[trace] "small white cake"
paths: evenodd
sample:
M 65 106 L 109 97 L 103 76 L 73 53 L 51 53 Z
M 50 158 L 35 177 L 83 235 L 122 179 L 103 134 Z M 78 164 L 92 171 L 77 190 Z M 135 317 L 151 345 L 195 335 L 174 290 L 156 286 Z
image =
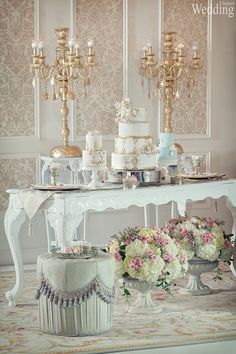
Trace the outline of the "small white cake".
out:
M 106 167 L 106 151 L 102 150 L 102 136 L 100 132 L 96 131 L 92 131 L 87 133 L 86 138 L 86 150 L 83 150 L 82 153 L 83 165 L 85 168 L 94 167 Z
M 111 157 L 111 164 L 113 169 L 124 170 L 134 170 L 155 169 L 157 162 L 157 157 L 156 148 L 150 135 L 150 125 L 146 119 L 146 108 L 135 108 L 130 102 L 128 97 L 115 105 L 118 111 L 117 115 L 118 127 L 118 136 L 115 140 L 115 151 Z

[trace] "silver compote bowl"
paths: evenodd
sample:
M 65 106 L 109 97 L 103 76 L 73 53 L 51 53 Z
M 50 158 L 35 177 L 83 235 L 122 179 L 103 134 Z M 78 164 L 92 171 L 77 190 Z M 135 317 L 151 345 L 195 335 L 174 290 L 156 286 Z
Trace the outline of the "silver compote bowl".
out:
M 145 281 L 141 281 L 137 279 L 131 277 L 127 277 L 126 276 L 125 281 L 126 286 L 138 291 L 138 296 L 135 302 L 134 302 L 128 306 L 128 312 L 140 314 L 154 314 L 162 312 L 162 307 L 158 304 L 153 301 L 151 295 L 152 290 L 156 289 L 156 284 Z
M 211 262 L 197 257 L 193 257 L 192 259 L 188 261 L 188 273 L 190 274 L 189 279 L 187 286 L 183 289 L 180 289 L 180 293 L 195 295 L 206 295 L 211 293 L 211 289 L 201 281 L 201 274 L 212 271 L 213 270 L 218 267 L 218 261 L 215 261 Z

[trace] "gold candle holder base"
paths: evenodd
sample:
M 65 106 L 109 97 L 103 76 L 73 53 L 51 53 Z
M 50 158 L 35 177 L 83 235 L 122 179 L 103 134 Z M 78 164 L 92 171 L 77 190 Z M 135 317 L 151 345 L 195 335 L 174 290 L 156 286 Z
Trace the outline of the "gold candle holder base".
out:
M 82 155 L 81 149 L 77 146 L 58 146 L 54 148 L 53 148 L 50 153 L 50 156 L 55 158 L 72 157 L 81 157 Z

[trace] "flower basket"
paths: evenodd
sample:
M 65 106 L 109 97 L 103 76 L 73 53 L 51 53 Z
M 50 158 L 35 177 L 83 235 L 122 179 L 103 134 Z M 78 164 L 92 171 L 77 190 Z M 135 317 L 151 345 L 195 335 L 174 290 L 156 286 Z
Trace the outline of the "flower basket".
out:
M 184 217 L 170 220 L 167 227 L 163 228 L 162 232 L 166 233 L 173 239 L 177 240 L 180 244 L 183 250 L 187 252 L 189 265 L 188 272 L 190 275 L 186 289 L 180 291 L 183 292 L 187 292 L 193 295 L 201 295 L 208 294 L 212 291 L 208 286 L 202 283 L 201 278 L 201 274 L 217 268 L 219 261 L 230 262 L 233 252 L 233 247 L 229 237 L 233 235 L 226 236 L 223 227 L 224 222 L 219 220 L 214 220 L 209 217 L 193 217 L 191 218 Z
M 149 293 L 158 286 L 168 291 L 172 280 L 187 273 L 187 252 L 181 249 L 177 240 L 172 239 L 166 234 L 161 235 L 160 230 L 143 227 L 141 228 L 136 227 L 132 228 L 128 228 L 121 232 L 113 236 L 111 241 L 107 245 L 107 252 L 113 256 L 116 264 L 116 271 L 117 277 L 123 280 L 122 288 L 125 295 L 131 295 L 127 287 L 137 289 L 141 294 L 135 304 L 128 307 L 140 313 L 140 309 L 149 310 L 153 311 L 154 309 L 160 312 L 160 307 L 152 301 L 151 297 Z

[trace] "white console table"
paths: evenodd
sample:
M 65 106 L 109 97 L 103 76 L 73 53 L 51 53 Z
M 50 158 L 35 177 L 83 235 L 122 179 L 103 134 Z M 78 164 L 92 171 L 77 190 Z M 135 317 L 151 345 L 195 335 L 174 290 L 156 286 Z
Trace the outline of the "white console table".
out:
M 91 191 L 76 191 L 55 193 L 39 208 L 46 211 L 46 215 L 51 226 L 54 230 L 56 239 L 59 244 L 66 240 L 72 240 L 75 228 L 78 227 L 83 218 L 84 213 L 89 209 L 101 212 L 108 208 L 118 209 L 127 208 L 132 205 L 140 207 L 144 207 L 149 204 L 153 204 L 157 206 L 173 201 L 177 203 L 179 214 L 184 215 L 187 200 L 195 201 L 202 200 L 208 197 L 217 199 L 223 196 L 227 197 L 227 206 L 231 210 L 233 218 L 233 228 L 232 232 L 236 235 L 236 180 L 209 181 L 198 183 L 192 183 L 180 185 L 163 185 L 155 187 L 144 187 L 133 190 L 125 190 L 119 189 Z M 16 275 L 16 282 L 14 287 L 5 294 L 10 306 L 14 306 L 23 286 L 23 282 L 24 278 L 19 235 L 20 228 L 26 217 L 25 211 L 18 194 L 18 189 L 8 191 L 10 194 L 9 205 L 5 217 L 5 231 L 9 244 L 14 263 Z M 236 276 L 236 261 L 232 266 L 232 271 Z

